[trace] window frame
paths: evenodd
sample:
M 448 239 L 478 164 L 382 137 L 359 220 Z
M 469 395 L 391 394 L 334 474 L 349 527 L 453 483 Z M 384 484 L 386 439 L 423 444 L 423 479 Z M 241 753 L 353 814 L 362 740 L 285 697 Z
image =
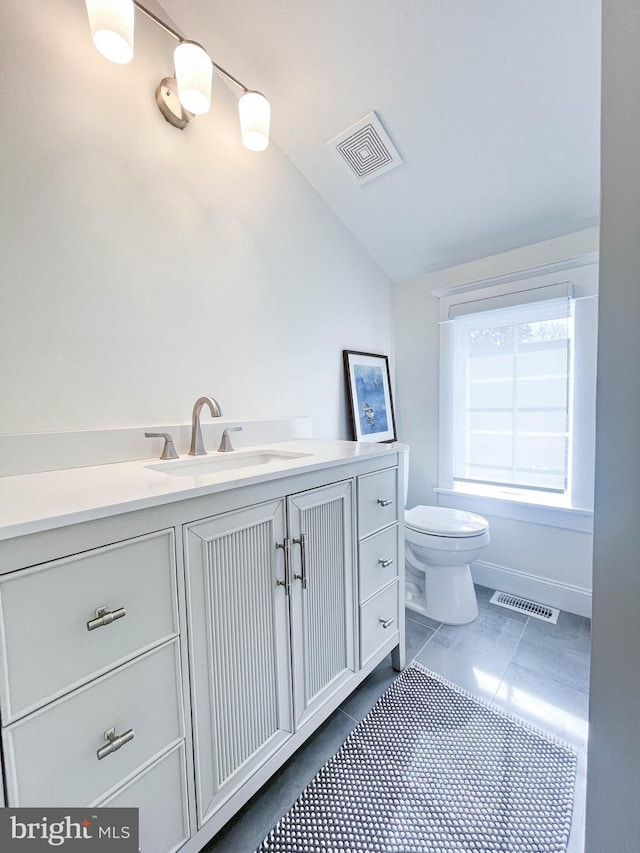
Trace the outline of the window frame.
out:
M 439 483 L 435 490 L 439 505 L 587 532 L 592 532 L 595 453 L 595 407 L 597 328 L 597 252 L 559 263 L 431 292 L 439 299 L 440 339 L 439 444 Z M 574 355 L 576 367 L 573 380 L 573 427 L 570 442 L 570 492 L 566 497 L 527 489 L 520 491 L 511 487 L 485 487 L 459 483 L 454 485 L 453 388 L 454 320 L 449 320 L 449 315 L 473 313 L 473 302 L 497 296 L 512 304 L 521 298 L 523 303 L 542 298 L 542 287 L 553 291 L 553 285 L 572 284 L 575 328 Z

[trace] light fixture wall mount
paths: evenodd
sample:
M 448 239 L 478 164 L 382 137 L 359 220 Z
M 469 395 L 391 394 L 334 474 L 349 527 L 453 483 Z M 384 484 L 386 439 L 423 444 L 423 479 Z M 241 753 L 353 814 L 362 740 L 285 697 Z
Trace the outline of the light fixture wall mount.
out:
M 210 109 L 212 76 L 214 70 L 241 91 L 239 110 L 241 135 L 244 146 L 253 151 L 263 151 L 269 144 L 270 106 L 264 95 L 247 87 L 225 69 L 212 60 L 201 44 L 187 39 L 173 27 L 137 0 L 85 0 L 94 44 L 107 59 L 122 64 L 130 61 L 133 57 L 134 10 L 138 10 L 179 42 L 174 52 L 175 76 L 162 78 L 155 94 L 156 102 L 163 117 L 174 127 L 184 129 L 195 116 L 205 114 Z
M 172 77 L 167 77 L 162 79 L 156 90 L 155 96 L 157 105 L 165 120 L 175 127 L 182 130 L 188 126 L 189 122 L 193 120 L 196 116 L 185 109 L 179 99 L 176 79 Z

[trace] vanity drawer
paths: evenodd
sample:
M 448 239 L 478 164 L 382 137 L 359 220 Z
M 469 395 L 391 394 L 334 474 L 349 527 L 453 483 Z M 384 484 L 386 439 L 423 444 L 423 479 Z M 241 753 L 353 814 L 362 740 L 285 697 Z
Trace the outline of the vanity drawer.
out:
M 180 848 L 190 838 L 189 817 L 185 765 L 185 746 L 181 743 L 111 796 L 96 805 L 100 807 L 121 808 L 139 808 L 139 848 L 142 853 L 172 853 Z
M 365 665 L 381 646 L 398 633 L 398 581 L 396 580 L 379 592 L 360 607 L 360 650 L 361 666 Z
M 393 580 L 398 574 L 398 544 L 399 528 L 397 524 L 359 542 L 359 602 L 362 603 Z
M 358 535 L 361 539 L 380 529 L 398 521 L 397 488 L 397 468 L 392 468 L 371 474 L 358 477 Z
M 5 728 L 3 732 L 9 805 L 13 807 L 84 806 L 107 796 L 141 769 L 184 738 L 183 712 L 179 677 L 178 640 L 173 640 L 121 667 Z M 113 728 L 118 736 L 133 729 L 133 739 L 99 760 L 96 751 L 109 745 L 104 733 Z
M 169 529 L 13 573 L 0 581 L 0 615 L 5 626 L 1 639 L 0 674 L 7 688 L 2 694 L 2 720 L 5 725 L 29 712 L 178 633 L 174 531 Z M 108 624 L 89 630 L 87 625 L 101 607 L 126 614 Z

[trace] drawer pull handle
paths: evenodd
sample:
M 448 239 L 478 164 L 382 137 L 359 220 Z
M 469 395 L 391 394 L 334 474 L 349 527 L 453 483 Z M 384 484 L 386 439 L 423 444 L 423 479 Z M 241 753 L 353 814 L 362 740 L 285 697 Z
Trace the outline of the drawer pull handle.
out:
M 302 585 L 302 589 L 307 590 L 308 578 L 306 560 L 306 533 L 301 533 L 299 539 L 295 538 L 293 540 L 294 544 L 299 544 L 301 549 L 301 574 L 294 574 L 294 578 L 301 581 Z
M 394 622 L 395 621 L 393 617 L 386 620 L 381 618 L 379 620 L 383 628 L 386 629 L 391 626 Z
M 119 749 L 134 738 L 134 732 L 132 728 L 120 735 L 115 735 L 115 728 L 112 728 L 105 732 L 105 739 L 109 742 L 97 750 L 97 756 L 98 760 L 101 760 Z
M 378 562 L 382 568 L 386 568 L 394 563 L 394 561 L 392 558 L 388 559 L 384 559 L 380 558 Z
M 276 543 L 276 549 L 282 549 L 284 553 L 284 573 L 285 575 L 284 580 L 277 579 L 277 585 L 283 586 L 285 589 L 285 594 L 289 597 L 291 588 L 290 571 L 290 550 L 291 546 L 289 537 L 285 537 L 283 543 Z
M 392 504 L 394 500 L 390 499 L 378 499 L 377 502 L 380 506 L 381 507 L 386 507 Z
M 90 631 L 109 624 L 118 619 L 123 618 L 126 614 L 126 609 L 122 607 L 112 611 L 108 611 L 106 607 L 104 606 L 95 610 L 95 617 L 87 622 L 87 629 Z

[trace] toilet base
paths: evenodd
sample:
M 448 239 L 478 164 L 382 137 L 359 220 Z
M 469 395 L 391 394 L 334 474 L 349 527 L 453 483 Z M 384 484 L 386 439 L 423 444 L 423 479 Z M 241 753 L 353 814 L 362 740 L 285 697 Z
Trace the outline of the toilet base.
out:
M 453 625 L 463 625 L 474 621 L 478 615 L 478 607 L 469 564 L 461 564 L 447 567 L 423 565 L 419 567 L 424 573 L 425 606 L 423 611 L 424 615 L 444 624 Z M 411 565 L 414 571 L 418 567 Z

